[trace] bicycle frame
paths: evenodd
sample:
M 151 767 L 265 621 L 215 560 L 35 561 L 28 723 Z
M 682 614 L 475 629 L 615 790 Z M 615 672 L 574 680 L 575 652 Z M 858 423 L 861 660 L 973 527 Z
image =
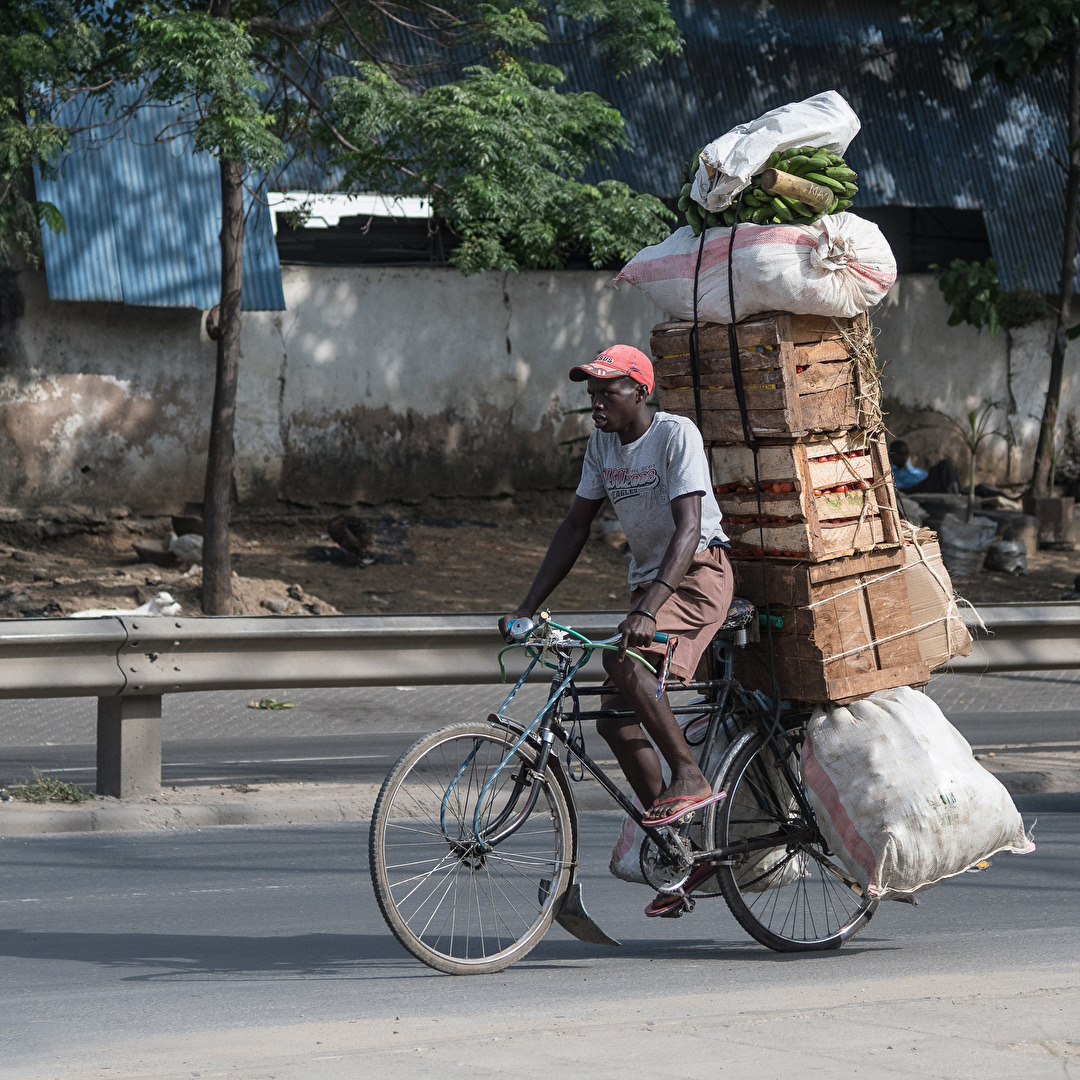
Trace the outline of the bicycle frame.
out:
M 588 660 L 592 650 L 585 647 L 579 660 L 572 660 L 569 649 L 581 646 L 564 644 L 554 646 L 558 660 L 545 705 L 530 723 L 520 727 L 503 714 L 535 667 L 551 649 L 547 646 L 533 658 L 495 715 L 520 733 L 477 797 L 473 820 L 473 836 L 482 850 L 487 850 L 513 834 L 527 820 L 539 795 L 541 779 L 556 740 L 597 780 L 616 804 L 639 825 L 667 857 L 678 860 L 685 854 L 673 840 L 669 827 L 651 825 L 596 761 L 573 742 L 571 733 L 563 726 L 559 707 L 568 694 L 574 699 L 574 722 L 615 717 L 632 717 L 634 712 L 627 710 L 580 711 L 580 696 L 593 695 L 599 696 L 617 692 L 614 686 L 577 687 L 573 679 Z M 515 778 L 515 787 L 499 816 L 485 831 L 480 828 L 480 819 L 487 794 L 501 772 L 526 741 L 538 746 L 539 754 L 532 768 L 533 781 L 526 804 L 512 821 L 525 784 L 524 778 Z M 731 677 L 721 679 L 681 684 L 680 691 L 719 693 L 719 699 L 704 704 L 699 702 L 671 706 L 676 715 L 712 713 L 704 741 L 714 739 L 717 725 L 722 722 L 733 684 Z M 607 644 L 618 639 L 609 639 L 595 644 Z M 444 797 L 444 806 L 452 788 L 452 784 Z
M 479 851 L 489 851 L 518 831 L 532 813 L 540 794 L 542 779 L 556 740 L 597 781 L 620 808 L 646 833 L 664 856 L 677 862 L 686 860 L 686 853 L 668 826 L 652 826 L 598 763 L 576 744 L 562 722 L 561 705 L 568 694 L 575 702 L 573 722 L 633 716 L 632 710 L 580 710 L 580 697 L 616 693 L 613 685 L 577 687 L 574 680 L 596 646 L 610 644 L 618 638 L 593 643 L 577 634 L 578 640 L 535 643 L 530 662 L 494 716 L 518 735 L 478 794 L 473 813 L 473 842 Z M 739 688 L 732 676 L 732 653 L 721 651 L 723 678 L 680 684 L 679 690 L 718 695 L 713 701 L 671 705 L 674 715 L 711 713 L 703 743 L 716 738 L 718 726 L 731 718 L 728 704 Z M 521 724 L 504 715 L 506 710 L 539 662 L 555 669 L 545 704 L 529 724 Z M 487 828 L 481 827 L 481 818 L 488 795 L 499 776 L 526 742 L 539 752 L 528 773 L 513 778 L 515 783 L 505 806 Z M 783 842 L 803 839 L 799 833 L 785 832 L 707 851 L 694 852 L 691 863 L 720 862 Z M 805 795 L 785 761 L 792 748 L 777 714 L 772 714 L 762 729 L 784 767 L 785 781 L 804 813 L 808 812 Z M 443 795 L 440 825 L 446 831 L 445 808 L 458 779 L 465 772 L 471 758 L 467 758 Z M 581 656 L 574 661 L 571 652 L 581 648 Z M 527 787 L 529 791 L 524 805 L 518 807 Z M 556 664 L 548 663 L 546 656 L 557 656 Z M 731 747 L 739 740 L 732 738 Z

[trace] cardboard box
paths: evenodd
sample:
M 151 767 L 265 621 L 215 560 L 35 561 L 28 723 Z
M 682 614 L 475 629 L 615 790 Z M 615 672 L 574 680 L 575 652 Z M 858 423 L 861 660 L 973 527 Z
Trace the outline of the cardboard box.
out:
M 936 536 L 930 529 L 919 529 L 905 522 L 906 543 L 903 549 L 905 561 L 904 577 L 911 609 L 912 622 L 921 657 L 931 672 L 942 667 L 953 657 L 970 655 L 972 640 L 957 606 L 948 572 L 943 564 Z
M 770 612 L 783 618 L 784 626 L 771 632 L 780 694 L 785 699 L 812 702 L 848 702 L 879 690 L 927 683 L 930 671 L 915 633 L 904 568 L 906 557 L 904 548 L 819 562 L 784 563 L 776 560 L 746 559 L 734 562 L 735 593 L 764 609 L 767 596 Z M 744 686 L 773 694 L 767 635 L 763 630 L 760 643 L 735 651 L 735 675 Z
M 715 492 L 724 516 L 722 526 L 732 543 L 732 557 L 755 555 L 821 561 L 885 547 L 897 547 L 902 543 L 901 522 L 884 435 L 857 430 L 762 444 L 758 452 L 756 484 L 753 453 L 744 446 L 713 446 L 710 451 Z
M 874 426 L 879 417 L 880 389 L 867 316 L 844 319 L 774 313 L 737 324 L 740 358 L 751 432 L 755 438 L 794 437 L 813 433 Z M 699 322 L 698 343 L 702 433 L 706 442 L 743 443 L 744 435 L 734 387 L 727 325 Z M 690 349 L 691 322 L 668 322 L 653 327 L 651 342 L 660 405 L 663 410 L 697 419 Z M 862 363 L 853 358 L 850 341 L 863 341 Z

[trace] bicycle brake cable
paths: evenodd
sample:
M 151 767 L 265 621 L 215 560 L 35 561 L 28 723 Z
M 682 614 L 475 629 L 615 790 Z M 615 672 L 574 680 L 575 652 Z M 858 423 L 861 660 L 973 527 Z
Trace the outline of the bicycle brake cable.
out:
M 573 711 L 567 741 L 566 759 L 568 776 L 575 782 L 584 781 L 586 769 L 582 759 L 585 753 L 585 741 L 581 713 L 579 695 L 575 685 L 571 683 L 567 688 L 571 696 L 573 704 Z M 578 760 L 576 768 L 573 762 L 574 753 L 578 755 Z

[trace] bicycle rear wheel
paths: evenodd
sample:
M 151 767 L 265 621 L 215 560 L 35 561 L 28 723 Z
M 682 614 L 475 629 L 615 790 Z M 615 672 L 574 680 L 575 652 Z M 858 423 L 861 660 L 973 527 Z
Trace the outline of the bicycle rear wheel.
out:
M 778 754 L 758 731 L 749 731 L 737 740 L 722 764 L 717 784 L 729 794 L 708 821 L 714 848 L 745 844 L 746 851 L 732 855 L 729 865 L 718 866 L 717 879 L 723 896 L 735 918 L 755 940 L 777 951 L 827 950 L 837 948 L 865 928 L 879 903 L 867 897 L 827 847 L 814 820 L 803 814 Z M 806 730 L 800 727 L 788 732 L 790 742 L 785 761 L 796 782 L 802 784 L 801 749 Z
M 392 932 L 410 953 L 433 968 L 451 974 L 494 973 L 526 955 L 546 933 L 570 880 L 574 847 L 574 818 L 553 769 L 545 768 L 534 808 L 528 811 L 537 751 L 526 743 L 495 776 L 516 738 L 513 732 L 495 725 L 465 723 L 444 728 L 420 739 L 401 757 L 384 782 L 373 812 L 370 835 L 370 866 L 376 899 Z M 477 800 L 492 777 L 481 807 L 479 837 L 473 827 Z

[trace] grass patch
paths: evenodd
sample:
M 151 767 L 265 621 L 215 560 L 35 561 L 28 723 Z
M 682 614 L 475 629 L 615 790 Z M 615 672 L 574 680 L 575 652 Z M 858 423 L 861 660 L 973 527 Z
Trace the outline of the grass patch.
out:
M 9 786 L 7 790 L 11 797 L 34 803 L 57 802 L 70 802 L 79 803 L 94 799 L 96 794 L 78 785 L 69 783 L 46 775 L 34 767 L 32 780 L 22 784 Z

